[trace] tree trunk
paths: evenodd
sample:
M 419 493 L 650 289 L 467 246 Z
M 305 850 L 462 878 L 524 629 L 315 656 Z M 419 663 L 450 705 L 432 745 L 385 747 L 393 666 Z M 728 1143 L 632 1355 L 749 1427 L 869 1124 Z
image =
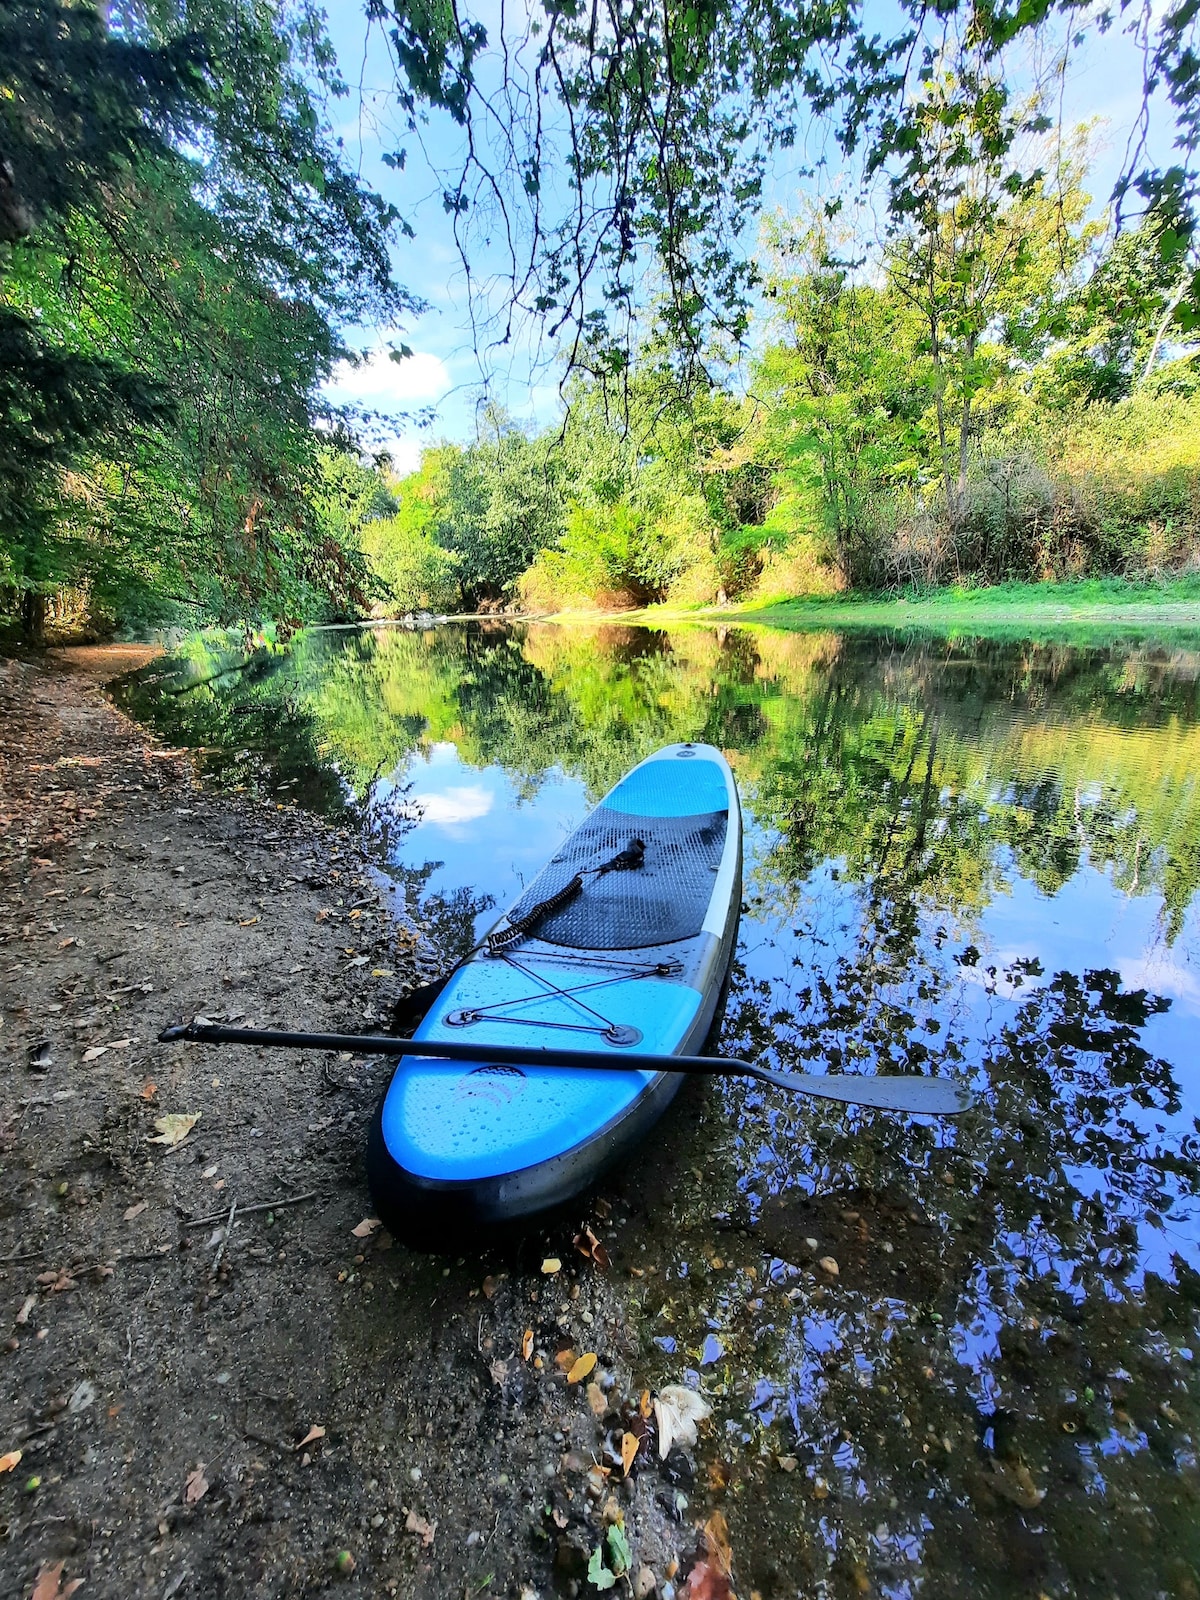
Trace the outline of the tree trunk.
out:
M 972 401 L 970 388 L 965 384 L 959 432 L 959 457 L 958 490 L 960 499 L 965 497 L 967 485 L 967 474 L 971 409 Z M 968 371 L 973 361 L 976 349 L 976 337 L 972 333 L 968 339 L 966 350 L 966 367 Z
M 941 468 L 947 503 L 947 514 L 952 527 L 956 521 L 954 492 L 949 462 L 944 395 L 945 379 L 936 314 L 930 313 L 931 351 L 935 375 L 935 405 Z
M 45 594 L 27 589 L 21 596 L 21 620 L 23 636 L 27 643 L 40 644 L 43 638 L 47 602 Z

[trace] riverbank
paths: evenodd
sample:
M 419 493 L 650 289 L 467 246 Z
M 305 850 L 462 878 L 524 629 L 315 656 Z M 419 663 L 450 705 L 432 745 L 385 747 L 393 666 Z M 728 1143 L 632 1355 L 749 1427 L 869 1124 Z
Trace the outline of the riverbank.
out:
M 1200 577 L 1187 577 L 1156 583 L 1136 583 L 1116 578 L 1064 583 L 1016 583 L 973 589 L 946 588 L 912 596 L 855 594 L 786 598 L 680 611 L 663 605 L 621 614 L 624 620 L 650 624 L 671 621 L 732 621 L 790 629 L 906 629 L 955 634 L 1040 637 L 1121 632 L 1137 636 L 1200 631 Z
M 185 752 L 164 750 L 112 706 L 99 686 L 153 653 L 115 646 L 0 664 L 0 944 L 0 1036 L 8 1066 L 0 1085 L 0 1213 L 5 1221 L 0 1296 L 6 1322 L 0 1424 L 0 1592 L 27 1598 L 47 1572 L 98 1597 L 230 1594 L 270 1597 L 325 1591 L 438 1600 L 450 1595 L 580 1593 L 588 1557 L 618 1509 L 647 1584 L 697 1548 L 657 1470 L 607 1481 L 597 1470 L 614 1409 L 639 1392 L 625 1323 L 630 1277 L 614 1238 L 609 1277 L 573 1250 L 572 1235 L 583 1220 L 605 1235 L 620 1198 L 520 1244 L 447 1262 L 407 1251 L 372 1220 L 362 1161 L 367 1125 L 388 1070 L 384 1061 L 155 1042 L 164 1021 L 191 1013 L 293 1027 L 378 1028 L 422 955 L 414 931 L 392 920 L 359 839 L 294 809 L 204 791 Z M 597 1356 L 593 1404 L 555 1358 L 574 1348 Z M 552 1254 L 564 1265 L 549 1279 L 540 1264 Z

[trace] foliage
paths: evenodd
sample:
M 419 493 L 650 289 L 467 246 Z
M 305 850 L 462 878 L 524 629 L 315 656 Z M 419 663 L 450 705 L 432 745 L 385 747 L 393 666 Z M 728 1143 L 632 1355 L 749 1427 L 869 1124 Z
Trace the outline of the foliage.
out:
M 444 197 L 467 253 L 474 238 L 505 241 L 509 256 L 501 338 L 512 333 L 514 305 L 549 318 L 555 336 L 566 330 L 571 364 L 601 374 L 627 368 L 633 344 L 627 324 L 647 275 L 662 285 L 654 311 L 677 371 L 689 384 L 704 381 L 708 336 L 744 340 L 754 271 L 739 243 L 761 200 L 765 173 L 804 147 L 814 116 L 865 178 L 885 177 L 891 217 L 919 221 L 939 180 L 984 159 L 995 168 L 1014 165 L 1025 141 L 1052 122 L 1045 108 L 1016 92 L 1018 49 L 1041 32 L 1068 28 L 1076 41 L 1116 25 L 1136 31 L 1145 51 L 1147 116 L 1153 89 L 1160 86 L 1179 123 L 1179 164 L 1163 172 L 1139 167 L 1143 144 L 1133 151 L 1120 189 L 1173 207 L 1179 219 L 1170 249 L 1184 278 L 1171 318 L 1194 314 L 1197 267 L 1192 255 L 1200 67 L 1194 6 L 1185 4 L 1142 17 L 1132 5 L 1083 13 L 1075 0 L 1045 0 L 1013 8 L 948 0 L 932 11 L 919 0 L 902 0 L 883 17 L 859 6 L 810 7 L 791 0 L 715 0 L 705 5 L 617 0 L 582 9 L 572 0 L 542 0 L 535 18 L 383 0 L 370 0 L 369 15 L 383 24 L 413 127 L 423 105 L 441 108 L 464 130 L 462 165 L 446 177 Z M 953 94 L 936 92 L 948 52 L 955 56 Z M 1040 162 L 1022 159 L 1013 186 L 1034 178 Z
M 64 7 L 30 0 L 3 8 L 0 25 L 22 47 L 3 57 L 5 138 L 15 153 L 4 204 L 12 223 L 0 248 L 0 336 L 5 354 L 0 452 L 0 523 L 5 545 L 4 580 L 36 629 L 42 596 L 65 584 L 87 586 L 99 611 L 115 617 L 180 600 L 208 615 L 253 617 L 267 604 L 278 617 L 295 620 L 361 599 L 364 569 L 321 512 L 323 444 L 313 425 L 319 413 L 318 389 L 342 351 L 341 330 L 353 319 L 394 316 L 408 301 L 391 280 L 386 238 L 395 214 L 345 170 L 317 111 L 317 81 L 335 89 L 316 17 L 254 0 L 207 0 L 178 9 L 164 0 L 106 27 L 89 5 Z M 46 132 L 48 72 L 75 109 Z
M 517 578 L 555 538 L 562 523 L 563 505 L 559 484 L 561 466 L 552 434 L 532 439 L 499 413 L 487 413 L 475 444 L 465 448 L 445 444 L 424 451 L 419 469 L 396 483 L 397 514 L 371 531 L 366 545 L 375 567 L 402 609 L 496 609 L 510 597 Z
M 457 454 L 452 446 L 424 451 L 420 469 L 395 483 L 391 514 L 370 522 L 362 531 L 361 547 L 384 591 L 382 608 L 393 614 L 424 610 L 437 611 L 453 609 L 459 597 L 455 557 L 437 542 L 435 528 L 439 513 L 447 498 L 450 467 Z

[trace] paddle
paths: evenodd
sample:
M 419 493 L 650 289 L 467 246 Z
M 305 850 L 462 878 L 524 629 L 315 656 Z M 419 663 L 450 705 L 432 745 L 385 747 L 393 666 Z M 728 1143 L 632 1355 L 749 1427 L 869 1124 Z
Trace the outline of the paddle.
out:
M 437 1040 L 407 1040 L 389 1036 L 298 1032 L 281 1030 L 231 1027 L 195 1019 L 169 1026 L 158 1035 L 160 1042 L 183 1041 L 270 1046 L 398 1056 L 421 1056 L 456 1062 L 485 1062 L 503 1066 L 614 1070 L 647 1070 L 702 1075 L 741 1075 L 788 1091 L 880 1109 L 916 1114 L 946 1116 L 962 1114 L 975 1102 L 971 1093 L 945 1080 L 918 1077 L 831 1075 L 783 1072 L 735 1058 L 584 1051 Z

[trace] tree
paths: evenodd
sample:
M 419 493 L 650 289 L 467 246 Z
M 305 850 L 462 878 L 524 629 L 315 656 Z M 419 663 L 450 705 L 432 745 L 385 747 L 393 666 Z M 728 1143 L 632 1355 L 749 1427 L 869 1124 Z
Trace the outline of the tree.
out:
M 928 146 L 906 219 L 887 244 L 885 262 L 889 283 L 910 304 L 921 323 L 920 354 L 934 414 L 937 468 L 952 526 L 962 519 L 971 444 L 981 422 L 980 410 L 997 394 L 1017 352 L 1005 351 L 1002 335 L 1019 336 L 1027 348 L 1036 343 L 1044 319 L 1053 306 L 1053 287 L 1068 280 L 1086 239 L 1082 224 L 1089 199 L 1082 190 L 1081 161 L 1060 157 L 1050 180 L 1036 167 L 1028 178 L 1011 159 L 1011 147 L 998 140 L 991 117 L 979 119 L 962 96 L 964 71 L 957 60 L 930 81 L 913 114 L 918 133 Z M 1035 102 L 1026 117 L 1031 126 L 1040 122 Z M 979 79 L 978 66 L 965 73 L 968 83 Z
M 396 214 L 345 170 L 317 110 L 316 85 L 338 89 L 315 16 L 249 0 L 200 0 L 181 9 L 168 1 L 115 15 L 111 30 L 91 7 L 8 0 L 0 14 L 1 37 L 19 46 L 2 58 L 1 136 L 9 157 L 8 242 L 0 245 L 0 388 L 8 402 L 0 419 L 0 530 L 7 544 L 3 578 L 35 632 L 45 593 L 66 584 L 85 585 L 102 612 L 143 614 L 172 600 L 219 619 L 257 615 L 263 606 L 291 620 L 360 599 L 363 568 L 313 506 L 321 485 L 320 386 L 344 351 L 340 332 L 353 320 L 392 320 L 412 301 L 392 282 L 386 239 Z
M 549 0 L 496 22 L 464 7 L 412 6 L 405 0 L 368 0 L 367 12 L 391 43 L 403 103 L 414 122 L 432 106 L 463 128 L 461 165 L 444 174 L 444 194 L 469 260 L 473 218 L 481 238 L 503 241 L 509 257 L 499 337 L 512 333 L 515 307 L 548 318 L 554 336 L 567 336 L 570 361 L 600 372 L 627 365 L 643 268 L 652 263 L 663 291 L 656 312 L 686 381 L 703 381 L 708 331 L 738 342 L 745 336 L 753 274 L 743 236 L 761 198 L 764 172 L 803 144 L 814 116 L 831 129 L 844 161 L 854 161 L 865 177 L 886 176 L 893 214 L 920 207 L 931 161 L 960 168 L 971 160 L 982 129 L 990 159 L 1000 163 L 1026 135 L 1045 128 L 1047 119 L 1011 90 L 1006 70 L 1015 45 L 1052 23 L 1068 28 L 1074 38 L 1122 24 L 1143 42 L 1148 60 L 1144 92 L 1148 118 L 1155 89 L 1162 88 L 1178 123 L 1179 163 L 1163 172 L 1143 165 L 1139 146 L 1123 175 L 1119 193 L 1152 202 L 1174 195 L 1187 240 L 1195 232 L 1200 106 L 1196 8 L 1187 2 L 1146 16 L 1128 0 L 1084 17 L 1076 0 L 1035 0 L 1019 7 L 966 0 L 902 0 L 884 16 L 859 5 L 813 6 L 793 0 L 671 0 L 650 6 L 645 0 Z M 935 155 L 921 125 L 929 107 L 920 92 L 957 36 L 965 50 L 954 102 L 939 113 L 944 139 Z M 1179 319 L 1195 315 L 1200 282 L 1192 276 L 1175 310 Z
M 866 281 L 861 266 L 841 258 L 828 226 L 820 218 L 796 223 L 778 217 L 768 225 L 767 243 L 773 259 L 764 284 L 772 309 L 772 339 L 756 364 L 751 387 L 755 411 L 750 427 L 756 455 L 776 473 L 780 499 L 768 525 L 786 538 L 799 531 L 817 536 L 817 558 L 825 556 L 823 536 L 832 536 L 834 560 L 850 583 L 879 582 L 872 520 L 879 497 L 917 481 L 927 458 L 924 430 L 925 394 L 915 375 L 919 334 L 910 310 L 887 282 Z
M 1064 295 L 1050 324 L 1034 377 L 1036 403 L 1049 409 L 1119 401 L 1154 381 L 1167 351 L 1196 349 L 1196 332 L 1181 329 L 1174 320 L 1192 271 L 1190 253 L 1173 216 L 1158 207 L 1146 214 L 1137 228 L 1109 234 L 1098 245 L 1089 275 Z

